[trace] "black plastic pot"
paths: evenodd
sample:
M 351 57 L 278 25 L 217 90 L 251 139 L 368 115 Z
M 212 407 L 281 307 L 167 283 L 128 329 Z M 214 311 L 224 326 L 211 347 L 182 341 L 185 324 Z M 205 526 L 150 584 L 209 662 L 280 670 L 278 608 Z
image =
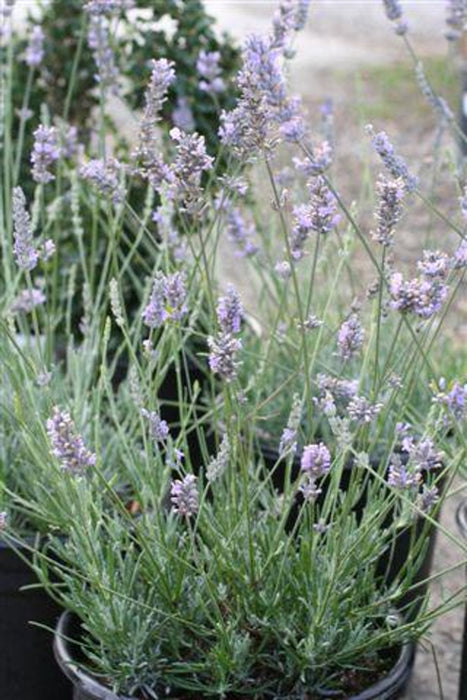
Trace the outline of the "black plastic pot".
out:
M 462 647 L 462 652 L 459 687 L 459 700 L 467 700 L 467 605 L 466 603 L 464 615 L 464 625 Z M 464 501 L 458 508 L 456 516 L 458 525 L 462 535 L 467 541 L 467 501 Z
M 1 646 L 0 659 L 0 698 L 7 700 L 71 700 L 72 694 L 71 685 L 56 666 L 51 653 L 52 636 L 50 631 L 31 625 L 31 620 L 54 630 L 62 609 L 40 588 L 20 591 L 21 587 L 37 583 L 34 574 L 28 565 L 4 542 L 0 542 L 0 634 Z
M 77 660 L 80 656 L 79 644 L 71 640 L 79 639 L 80 625 L 78 618 L 70 613 L 65 611 L 61 616 L 57 626 L 54 641 L 54 652 L 56 660 L 63 671 L 73 684 L 73 700 L 132 700 L 124 696 L 117 695 L 103 685 L 80 668 Z M 367 689 L 357 695 L 348 696 L 346 700 L 395 700 L 399 698 L 407 683 L 410 676 L 415 654 L 415 648 L 411 643 L 402 648 L 395 664 L 385 677 Z
M 415 534 L 412 528 L 401 529 L 392 546 L 387 548 L 382 554 L 377 567 L 377 575 L 384 579 L 385 583 L 391 584 L 409 559 L 413 544 L 424 532 L 426 537 L 428 531 L 428 544 L 421 559 L 419 567 L 413 579 L 413 584 L 410 591 L 401 598 L 399 606 L 401 611 L 406 611 L 408 619 L 414 616 L 426 593 L 428 584 L 424 582 L 430 574 L 436 540 L 437 528 L 433 526 L 427 526 L 426 521 L 421 517 L 417 517 L 415 524 Z M 285 461 L 278 462 L 279 456 L 277 451 L 260 442 L 258 446 L 258 453 L 262 456 L 267 470 L 272 473 L 272 480 L 275 487 L 278 491 L 282 491 L 284 486 L 285 472 Z M 367 504 L 368 494 L 368 487 L 372 476 L 363 488 L 352 508 L 352 512 L 356 515 L 358 521 L 361 517 Z M 349 488 L 354 467 L 353 459 L 349 459 L 348 463 L 343 470 L 340 482 L 340 490 L 344 492 Z M 287 524 L 287 528 L 291 531 L 304 498 L 300 492 L 296 498 L 290 512 Z M 300 456 L 296 455 L 292 464 L 291 479 L 296 480 L 300 473 Z M 316 501 L 318 505 L 322 505 L 325 498 L 328 481 L 324 480 L 320 485 L 322 491 Z M 379 468 L 379 460 L 377 454 L 370 459 L 370 464 L 375 470 Z M 389 527 L 394 514 L 389 513 L 383 526 Z M 404 462 L 404 453 L 400 457 Z

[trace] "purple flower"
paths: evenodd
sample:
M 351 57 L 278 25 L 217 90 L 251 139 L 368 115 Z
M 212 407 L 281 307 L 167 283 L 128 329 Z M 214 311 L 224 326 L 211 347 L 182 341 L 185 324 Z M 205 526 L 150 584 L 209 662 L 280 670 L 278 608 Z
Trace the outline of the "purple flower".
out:
M 348 411 L 350 418 L 360 425 L 372 423 L 383 407 L 381 403 L 372 404 L 364 397 L 355 396 L 348 405 Z
M 431 278 L 446 279 L 451 267 L 451 262 L 448 255 L 438 250 L 434 251 L 428 251 L 424 250 L 422 260 L 418 261 L 417 266 L 419 270 L 423 275 L 424 277 Z
M 303 204 L 293 208 L 293 220 L 290 244 L 291 256 L 296 261 L 300 260 L 304 254 L 304 247 L 308 239 L 310 233 L 314 228 L 314 219 L 312 209 L 310 205 Z
M 337 341 L 339 354 L 343 359 L 347 360 L 351 359 L 362 346 L 364 339 L 364 331 L 359 320 L 358 316 L 354 313 L 342 324 L 338 332 Z
M 418 471 L 431 471 L 442 467 L 444 456 L 443 452 L 437 450 L 432 440 L 428 438 L 426 438 L 416 443 L 412 442 L 408 447 L 408 449 L 410 460 L 415 466 Z
M 329 451 L 325 444 L 321 442 L 318 444 L 310 444 L 304 447 L 303 453 L 301 459 L 301 470 L 314 479 L 317 479 L 327 474 L 331 467 L 331 456 Z
M 221 69 L 219 64 L 221 57 L 220 52 L 216 51 L 212 52 L 208 52 L 201 50 L 198 57 L 196 65 L 197 71 L 203 79 L 199 83 L 199 88 L 209 94 L 218 94 L 225 91 L 226 87 L 221 75 Z
M 320 234 L 326 234 L 333 230 L 340 221 L 340 217 L 337 213 L 337 203 L 335 197 L 327 185 L 323 177 L 319 176 L 310 180 L 307 185 L 310 196 L 310 201 L 309 206 L 312 229 Z
M 171 139 L 176 142 L 176 157 L 170 168 L 172 177 L 168 189 L 168 196 L 176 201 L 182 206 L 182 210 L 186 211 L 190 214 L 198 214 L 203 207 L 201 181 L 202 172 L 212 169 L 213 158 L 207 154 L 204 137 L 197 134 L 186 134 L 175 126 L 170 132 Z
M 462 269 L 467 267 L 467 241 L 465 238 L 461 243 L 457 249 L 454 254 L 453 261 L 452 260 L 454 269 Z
M 288 419 L 287 424 L 282 433 L 279 445 L 279 455 L 283 457 L 289 454 L 295 454 L 297 449 L 298 431 L 300 426 L 302 414 L 302 402 L 298 394 L 294 395 L 291 411 Z
M 445 35 L 449 41 L 454 41 L 460 38 L 467 22 L 467 8 L 465 0 L 447 0 L 447 8 L 448 14 L 446 22 L 449 28 Z
M 447 287 L 436 279 L 415 279 L 408 281 L 404 281 L 401 273 L 393 273 L 390 279 L 389 286 L 389 291 L 391 298 L 391 307 L 402 312 L 412 312 L 422 318 L 429 318 L 441 309 L 447 295 Z
M 323 321 L 313 314 L 311 314 L 304 320 L 303 324 L 299 324 L 299 327 L 301 327 L 305 330 L 315 330 L 323 325 Z
M 39 183 L 45 184 L 53 180 L 55 176 L 47 170 L 59 159 L 60 155 L 57 132 L 55 128 L 41 125 L 34 131 L 34 143 L 31 155 L 32 171 L 32 175 L 34 180 Z
M 393 245 L 394 234 L 396 226 L 400 219 L 402 212 L 402 201 L 405 189 L 403 180 L 401 178 L 391 179 L 381 175 L 378 179 L 376 188 L 379 200 L 379 205 L 375 216 L 378 225 L 376 231 L 372 233 L 373 239 L 382 245 L 387 247 Z
M 321 398 L 327 393 L 330 393 L 336 401 L 347 401 L 355 397 L 358 389 L 358 381 L 354 380 L 348 380 L 330 376 L 323 374 L 318 374 L 317 381 L 318 388 Z
M 91 15 L 107 15 L 119 11 L 130 9 L 134 6 L 134 0 L 88 0 L 84 7 L 86 12 Z
M 33 235 L 30 217 L 26 207 L 26 201 L 24 193 L 21 187 L 15 187 L 13 191 L 12 202 L 12 209 L 14 228 L 14 253 L 17 264 L 21 269 L 31 271 L 37 264 L 39 256 L 33 241 Z
M 236 356 L 242 347 L 242 343 L 240 339 L 236 338 L 229 334 L 222 334 L 215 337 L 208 337 L 208 346 L 210 351 L 209 358 L 209 364 L 211 371 L 219 376 L 229 383 L 236 380 L 239 363 Z
M 281 261 L 276 264 L 274 269 L 278 276 L 282 279 L 286 280 L 291 276 L 292 272 L 291 266 L 288 261 Z
M 171 489 L 171 501 L 175 512 L 182 516 L 189 517 L 197 513 L 199 506 L 199 500 L 196 475 L 188 474 L 181 480 L 176 480 L 172 482 Z
M 428 487 L 424 484 L 422 492 L 417 496 L 417 506 L 425 513 L 431 510 L 435 504 L 439 501 L 439 491 L 436 486 Z
M 445 406 L 449 412 L 453 415 L 456 420 L 463 420 L 465 416 L 467 405 L 467 384 L 462 386 L 457 382 L 455 382 L 450 390 L 446 392 L 441 392 L 436 395 L 434 399 L 434 402 Z
M 311 0 L 297 0 L 297 6 L 295 14 L 295 23 L 294 27 L 295 31 L 299 31 L 305 28 L 309 10 L 309 7 Z
M 167 321 L 180 321 L 187 312 L 186 301 L 187 293 L 184 273 L 177 272 L 167 276 L 160 273 L 155 278 L 148 304 L 143 312 L 143 320 L 146 325 L 151 328 L 157 328 L 163 325 Z
M 117 159 L 109 158 L 105 160 L 95 159 L 91 160 L 80 168 L 79 173 L 82 178 L 93 183 L 98 191 L 105 197 L 109 197 L 115 205 L 122 203 L 125 197 L 125 191 L 123 186 L 120 181 L 120 174 L 123 170 L 123 166 Z
M 45 303 L 46 297 L 43 291 L 38 288 L 33 288 L 24 290 L 18 294 L 12 304 L 11 309 L 12 312 L 18 312 L 29 313 L 36 307 Z
M 119 75 L 115 60 L 115 55 L 110 43 L 110 29 L 108 19 L 102 14 L 91 13 L 90 17 L 88 33 L 88 42 L 92 51 L 97 70 L 95 77 L 96 82 L 100 84 L 103 88 L 111 88 L 113 93 L 118 93 L 118 86 L 117 84 Z
M 415 69 L 415 74 L 421 93 L 429 104 L 441 119 L 448 121 L 454 120 L 454 116 L 446 101 L 435 93 L 428 80 L 425 74 L 422 62 L 418 62 Z
M 400 4 L 398 0 L 383 0 L 384 5 L 387 17 L 392 21 L 396 21 L 402 19 L 402 9 Z
M 384 131 L 375 134 L 372 127 L 368 125 L 367 130 L 372 137 L 372 142 L 375 149 L 389 172 L 394 179 L 401 178 L 403 181 L 408 192 L 412 192 L 418 187 L 418 178 L 411 175 L 405 162 L 401 156 L 396 155 L 394 147 L 390 142 L 387 135 Z
M 36 67 L 40 65 L 44 56 L 44 33 L 40 25 L 35 25 L 32 30 L 27 48 L 25 54 L 25 63 L 31 67 Z
M 81 474 L 89 467 L 93 466 L 96 462 L 96 456 L 86 448 L 83 438 L 78 433 L 69 413 L 55 406 L 53 410 L 52 418 L 48 419 L 46 425 L 47 432 L 51 445 L 51 454 L 57 458 L 61 464 L 63 470 L 73 474 Z
M 302 160 L 298 158 L 293 158 L 294 165 L 297 171 L 301 172 L 308 176 L 317 176 L 323 174 L 330 166 L 332 162 L 332 148 L 329 141 L 325 140 L 320 144 L 314 147 L 313 150 L 312 155 Z
M 221 332 L 225 334 L 236 334 L 240 332 L 243 313 L 243 309 L 239 295 L 233 286 L 229 284 L 227 294 L 219 299 L 217 307 L 217 318 Z
M 80 150 L 82 148 L 78 141 L 78 131 L 76 126 L 68 125 L 64 125 L 63 131 L 61 135 L 61 149 L 63 157 L 69 159 L 73 158 Z
M 318 487 L 316 481 L 313 477 L 307 476 L 303 482 L 299 487 L 300 491 L 303 495 L 304 500 L 308 502 L 314 502 L 322 492 L 322 489 Z
M 186 132 L 191 132 L 195 130 L 195 122 L 192 110 L 188 100 L 185 96 L 178 96 L 175 107 L 172 114 L 173 125 Z
M 152 62 L 151 77 L 145 93 L 145 106 L 139 134 L 138 146 L 132 157 L 138 162 L 138 172 L 144 178 L 148 180 L 156 190 L 164 181 L 169 181 L 171 176 L 169 166 L 166 165 L 160 152 L 159 137 L 157 130 L 157 125 L 160 120 L 162 108 L 167 98 L 167 93 L 175 78 L 174 63 L 165 59 L 160 59 Z
M 237 254 L 242 257 L 249 257 L 254 255 L 258 252 L 259 248 L 253 240 L 256 235 L 256 227 L 252 221 L 248 222 L 245 219 L 239 207 L 231 207 L 226 202 L 226 234 L 229 240 L 234 244 L 237 249 Z
M 147 410 L 143 408 L 141 410 L 141 415 L 148 420 L 150 428 L 151 435 L 155 443 L 163 443 L 167 438 L 169 434 L 169 428 L 167 422 L 161 418 L 157 412 Z
M 421 475 L 418 471 L 410 469 L 407 465 L 403 464 L 399 457 L 397 455 L 393 455 L 392 462 L 389 467 L 388 479 L 387 480 L 389 485 L 399 490 L 408 490 L 418 486 L 421 480 Z

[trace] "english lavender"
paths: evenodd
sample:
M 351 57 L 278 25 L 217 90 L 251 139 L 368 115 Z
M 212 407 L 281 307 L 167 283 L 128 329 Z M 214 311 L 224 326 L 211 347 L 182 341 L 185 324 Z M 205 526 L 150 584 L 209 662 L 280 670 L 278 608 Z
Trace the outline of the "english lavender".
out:
M 295 21 L 294 28 L 297 32 L 305 28 L 307 20 L 311 0 L 297 0 L 297 5 L 295 13 Z
M 446 390 L 445 381 L 439 382 L 442 386 L 443 390 L 435 395 L 433 402 L 444 406 L 449 414 L 459 421 L 463 420 L 465 418 L 467 406 L 467 384 L 463 385 L 457 382 L 454 382 L 449 390 Z
M 383 2 L 386 14 L 389 20 L 393 21 L 395 23 L 395 30 L 398 35 L 402 35 L 407 33 L 408 29 L 407 22 L 403 19 L 403 15 L 401 6 L 399 0 L 383 0 Z
M 398 455 L 393 455 L 391 463 L 389 467 L 388 476 L 387 480 L 389 485 L 398 490 L 408 490 L 412 489 L 420 484 L 422 478 L 419 471 L 411 469 L 408 465 L 404 464 Z
M 295 0 L 281 0 L 278 7 L 273 16 L 273 28 L 271 40 L 271 47 L 275 49 L 282 49 L 287 55 L 289 51 L 290 35 L 295 30 L 296 22 L 296 15 Z
M 291 277 L 292 271 L 291 264 L 287 261 L 281 261 L 276 264 L 274 269 L 276 273 L 281 279 L 285 280 Z
M 452 262 L 454 269 L 463 269 L 467 267 L 467 240 L 464 239 L 456 250 L 454 254 Z
M 310 180 L 307 184 L 308 191 L 310 196 L 309 208 L 309 212 L 312 229 L 318 233 L 324 235 L 330 232 L 336 227 L 340 220 L 340 216 L 337 212 L 337 203 L 335 197 L 327 185 L 323 177 L 319 176 Z
M 47 298 L 41 288 L 33 288 L 31 289 L 25 289 L 18 294 L 11 305 L 11 311 L 16 313 L 20 312 L 29 313 L 35 308 L 45 303 Z
M 393 245 L 395 229 L 400 219 L 402 212 L 402 202 L 405 190 L 402 178 L 391 179 L 383 175 L 378 178 L 376 190 L 379 200 L 378 209 L 375 215 L 377 222 L 377 229 L 371 234 L 373 239 L 383 246 L 388 247 Z
M 373 145 L 385 166 L 394 179 L 401 178 L 403 181 L 408 192 L 414 192 L 418 185 L 418 178 L 410 174 L 407 166 L 404 160 L 401 156 L 396 155 L 395 150 L 388 137 L 384 131 L 375 134 L 372 126 L 368 125 L 367 132 L 371 135 Z
M 212 483 L 219 479 L 226 470 L 228 466 L 231 455 L 231 446 L 227 435 L 224 435 L 221 442 L 217 455 L 211 460 L 206 469 L 206 480 Z
M 79 173 L 82 178 L 93 183 L 97 190 L 106 198 L 110 198 L 115 205 L 122 203 L 125 196 L 125 191 L 121 181 L 121 174 L 123 171 L 123 166 L 117 159 L 109 158 L 105 160 L 97 159 L 93 159 L 80 167 Z
M 41 124 L 34 132 L 34 143 L 31 155 L 32 171 L 32 176 L 35 181 L 42 184 L 46 184 L 55 179 L 54 176 L 48 169 L 60 158 L 60 152 L 57 132 L 55 128 L 46 126 Z
M 187 312 L 186 300 L 187 294 L 184 273 L 177 272 L 170 275 L 164 275 L 159 272 L 154 281 L 149 301 L 143 312 L 143 322 L 150 328 L 158 328 L 168 321 L 179 321 L 184 317 Z
M 337 334 L 338 354 L 345 360 L 349 360 L 359 351 L 363 344 L 364 338 L 364 331 L 357 315 L 354 312 L 341 326 Z
M 138 172 L 144 177 L 148 179 L 155 188 L 159 187 L 162 182 L 169 178 L 169 169 L 165 164 L 159 151 L 159 139 L 157 131 L 157 125 L 161 117 L 161 111 L 166 100 L 168 91 L 175 79 L 174 63 L 166 59 L 160 59 L 151 63 L 151 76 L 145 92 L 145 107 L 139 133 L 138 146 L 134 154 L 139 168 Z
M 318 444 L 310 444 L 305 447 L 301 459 L 301 470 L 305 475 L 305 481 L 300 485 L 300 489 L 306 501 L 314 501 L 318 497 L 322 490 L 317 486 L 317 480 L 326 475 L 329 471 L 331 467 L 331 457 L 328 449 L 322 442 Z
M 417 267 L 425 278 L 444 280 L 447 276 L 451 268 L 451 261 L 448 255 L 438 250 L 432 251 L 424 250 L 422 254 L 422 259 L 417 262 Z
M 201 50 L 198 57 L 196 65 L 197 70 L 202 79 L 199 82 L 199 88 L 209 94 L 215 95 L 224 92 L 226 88 L 225 83 L 221 76 L 221 72 L 220 62 L 221 56 L 219 51 L 208 52 Z
M 407 449 L 411 462 L 418 471 L 427 471 L 427 472 L 441 468 L 444 460 L 444 455 L 442 451 L 437 450 L 433 442 L 430 438 L 424 438 L 418 442 L 412 441 L 407 444 Z
M 326 140 L 312 148 L 312 154 L 303 159 L 301 159 L 294 157 L 293 160 L 294 165 L 297 171 L 301 172 L 308 176 L 313 176 L 322 175 L 330 166 L 332 162 L 332 148 L 329 142 Z
M 211 371 L 219 376 L 229 383 L 235 380 L 237 376 L 239 363 L 237 359 L 237 353 L 241 350 L 242 346 L 241 340 L 228 334 L 221 334 L 215 337 L 208 337 L 209 357 L 209 364 Z
M 159 413 L 142 408 L 141 411 L 141 415 L 148 421 L 150 432 L 155 444 L 164 443 L 169 435 L 169 428 L 167 422 L 160 417 Z
M 303 204 L 293 208 L 293 215 L 292 230 L 290 240 L 290 250 L 292 258 L 296 261 L 300 260 L 304 255 L 304 248 L 310 233 L 314 228 L 315 221 L 312 209 L 310 205 Z
M 220 329 L 223 334 L 238 334 L 241 329 L 241 325 L 243 314 L 243 307 L 239 295 L 233 286 L 229 285 L 225 296 L 219 298 L 217 308 L 217 318 Z
M 231 206 L 227 201 L 225 204 L 226 228 L 226 235 L 230 242 L 235 246 L 237 255 L 241 257 L 249 257 L 254 255 L 258 252 L 259 247 L 254 240 L 257 232 L 253 221 L 247 222 L 240 208 Z
M 425 513 L 430 511 L 433 507 L 439 500 L 440 495 L 438 488 L 434 484 L 431 488 L 424 485 L 421 493 L 417 496 L 416 503 L 417 507 Z
M 46 427 L 51 446 L 51 454 L 58 459 L 63 470 L 74 475 L 80 475 L 96 463 L 96 456 L 86 448 L 83 438 L 77 431 L 74 423 L 69 413 L 55 406 L 51 418 L 47 420 Z
M 383 403 L 370 403 L 365 397 L 355 396 L 350 402 L 348 406 L 348 413 L 351 419 L 360 425 L 368 424 L 372 423 L 383 408 Z
M 26 64 L 30 67 L 36 67 L 40 65 L 44 56 L 44 33 L 40 25 L 35 25 L 32 30 L 26 50 L 24 59 Z
M 36 266 L 39 258 L 38 252 L 34 244 L 32 228 L 30 217 L 26 207 L 26 201 L 24 193 L 21 187 L 15 187 L 13 191 L 12 202 L 12 209 L 14 228 L 14 253 L 17 264 L 21 269 L 30 271 Z
M 212 168 L 213 158 L 207 154 L 204 136 L 196 134 L 187 134 L 175 127 L 170 132 L 171 139 L 176 143 L 176 156 L 170 168 L 172 177 L 167 190 L 167 195 L 177 201 L 182 209 L 190 214 L 196 214 L 200 212 L 202 207 L 202 196 L 201 179 L 202 173 Z
M 110 43 L 110 30 L 107 18 L 101 14 L 91 13 L 90 18 L 88 32 L 88 43 L 92 51 L 97 70 L 95 77 L 96 82 L 104 89 L 110 88 L 114 94 L 118 93 L 118 79 L 119 75 L 115 59 L 115 55 Z
M 418 62 L 415 69 L 415 73 L 418 85 L 422 94 L 425 98 L 427 102 L 432 108 L 438 116 L 440 118 L 446 121 L 452 121 L 454 116 L 446 101 L 435 93 L 425 74 L 422 62 Z
M 134 6 L 134 0 L 89 0 L 84 6 L 85 11 L 91 15 L 107 15 L 119 11 L 130 9 Z
M 405 282 L 401 273 L 393 273 L 389 282 L 389 291 L 391 298 L 391 307 L 402 312 L 411 312 L 424 319 L 429 318 L 441 309 L 447 295 L 447 287 L 443 282 L 435 278 L 416 278 Z
M 172 115 L 173 125 L 186 132 L 191 132 L 195 130 L 195 122 L 193 112 L 187 98 L 183 96 L 179 96 L 176 101 L 176 105 L 173 111 Z
M 181 480 L 176 480 L 172 482 L 171 489 L 171 500 L 174 512 L 182 516 L 187 517 L 193 516 L 197 513 L 199 505 L 199 500 L 196 475 L 188 474 Z
M 300 426 L 302 414 L 302 401 L 297 393 L 293 398 L 292 408 L 286 425 L 281 436 L 279 446 L 279 454 L 281 458 L 288 455 L 293 455 L 296 453 L 298 444 L 298 431 Z

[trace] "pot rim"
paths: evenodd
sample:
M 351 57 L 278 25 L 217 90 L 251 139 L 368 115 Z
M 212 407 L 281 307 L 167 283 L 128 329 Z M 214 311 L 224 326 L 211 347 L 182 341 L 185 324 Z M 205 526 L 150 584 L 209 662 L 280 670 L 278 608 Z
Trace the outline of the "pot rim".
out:
M 456 515 L 456 520 L 460 530 L 463 536 L 467 539 L 467 500 L 462 501 L 457 508 Z
M 118 696 L 78 667 L 74 661 L 70 649 L 70 641 L 67 635 L 68 630 L 71 625 L 73 618 L 77 616 L 69 611 L 64 611 L 58 621 L 55 632 L 53 646 L 55 659 L 64 673 L 78 690 L 92 695 L 95 700 L 135 700 L 126 696 Z M 415 644 L 411 642 L 402 646 L 397 661 L 384 677 L 369 688 L 354 696 L 349 696 L 347 700 L 391 700 L 396 697 L 395 693 L 403 689 L 409 678 L 415 655 Z

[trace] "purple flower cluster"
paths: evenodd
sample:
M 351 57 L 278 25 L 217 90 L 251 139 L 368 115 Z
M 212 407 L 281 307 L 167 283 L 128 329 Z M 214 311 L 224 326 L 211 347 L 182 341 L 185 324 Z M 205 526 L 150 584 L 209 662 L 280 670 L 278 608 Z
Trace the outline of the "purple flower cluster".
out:
M 403 18 L 402 9 L 399 0 L 383 0 L 385 11 L 388 19 L 396 23 L 395 30 L 397 34 L 402 35 L 407 33 L 408 29 L 407 22 Z
M 364 338 L 364 331 L 357 314 L 353 313 L 341 326 L 338 332 L 337 338 L 338 350 L 339 356 L 345 360 L 349 360 L 359 351 L 363 344 Z
M 254 255 L 258 252 L 259 247 L 254 241 L 257 231 L 253 221 L 247 222 L 240 208 L 231 206 L 228 202 L 225 205 L 226 227 L 226 235 L 230 242 L 235 246 L 237 255 L 241 257 L 249 257 Z
M 170 167 L 170 180 L 168 188 L 168 196 L 176 201 L 181 205 L 182 209 L 190 214 L 197 214 L 202 208 L 202 195 L 201 182 L 202 172 L 212 169 L 213 158 L 207 154 L 204 136 L 196 134 L 186 134 L 175 126 L 170 132 L 171 139 L 176 143 L 176 156 Z
M 123 166 L 117 159 L 109 158 L 105 160 L 97 159 L 93 159 L 81 166 L 79 173 L 82 178 L 91 182 L 104 197 L 111 199 L 114 204 L 119 204 L 124 200 L 125 192 L 120 180 L 120 175 L 123 171 Z
M 452 260 L 454 269 L 462 269 L 467 267 L 467 240 L 463 239 L 461 243 L 457 249 L 454 254 L 453 261 Z
M 191 132 L 195 130 L 195 122 L 193 113 L 188 100 L 185 96 L 178 96 L 175 107 L 172 114 L 173 125 L 186 132 Z
M 159 413 L 141 408 L 141 415 L 148 421 L 152 438 L 156 444 L 165 442 L 169 434 L 169 428 L 167 422 L 160 417 Z
M 406 451 L 408 452 L 411 463 L 414 464 L 416 469 L 421 472 L 429 472 L 441 468 L 443 463 L 444 457 L 443 452 L 437 450 L 433 442 L 430 438 L 425 438 L 419 441 L 410 440 L 405 442 Z
M 312 149 L 312 154 L 304 159 L 303 160 L 295 157 L 293 160 L 296 170 L 303 173 L 308 176 L 316 176 L 321 175 L 329 168 L 332 163 L 332 158 L 333 152 L 330 142 L 326 140 Z
M 383 403 L 370 403 L 365 397 L 355 396 L 350 402 L 348 406 L 348 412 L 351 419 L 360 425 L 368 424 L 372 423 L 383 408 Z
M 439 500 L 439 492 L 438 488 L 434 484 L 431 488 L 424 485 L 422 491 L 417 498 L 417 504 L 418 508 L 424 512 L 429 512 L 433 507 Z
M 461 385 L 457 382 L 454 382 L 449 390 L 443 387 L 444 390 L 436 394 L 434 398 L 434 402 L 443 406 L 447 409 L 447 412 L 457 420 L 460 421 L 465 418 L 467 406 L 467 384 Z
M 372 234 L 373 239 L 383 246 L 388 247 L 393 244 L 395 229 L 400 219 L 402 212 L 402 202 L 405 192 L 404 183 L 401 178 L 392 179 L 382 175 L 378 179 L 376 188 L 379 201 L 378 209 L 375 215 L 377 222 L 377 229 Z
M 187 517 L 193 516 L 197 513 L 199 506 L 199 499 L 196 476 L 192 474 L 187 474 L 182 480 L 173 480 L 171 487 L 171 500 L 174 512 L 182 516 Z
M 44 33 L 40 25 L 35 25 L 32 30 L 26 50 L 24 59 L 26 64 L 31 67 L 36 67 L 40 65 L 44 56 Z
M 302 493 L 306 501 L 314 501 L 321 492 L 316 482 L 328 473 L 331 467 L 331 456 L 327 447 L 322 442 L 318 444 L 310 444 L 305 446 L 301 459 L 301 470 L 306 476 L 306 481 L 299 487 Z
M 386 133 L 382 131 L 376 134 L 371 126 L 367 126 L 367 131 L 372 137 L 372 142 L 375 149 L 388 171 L 394 179 L 401 178 L 403 181 L 408 192 L 412 192 L 418 187 L 418 178 L 410 174 L 407 166 L 403 158 L 395 153 L 395 150 Z
M 112 200 L 114 204 L 119 204 L 124 200 L 125 192 L 120 180 L 120 175 L 123 170 L 123 166 L 117 159 L 109 158 L 105 160 L 97 159 L 91 160 L 80 168 L 79 173 L 82 178 L 93 183 L 96 188 L 103 196 Z
M 119 75 L 115 59 L 115 55 L 110 42 L 110 29 L 108 20 L 104 15 L 92 12 L 90 18 L 88 32 L 88 43 L 92 51 L 97 70 L 95 77 L 96 82 L 105 89 L 110 88 L 114 93 L 118 93 L 118 79 Z
M 54 175 L 48 169 L 60 158 L 60 151 L 57 132 L 55 128 L 42 125 L 40 125 L 34 132 L 34 143 L 31 155 L 32 171 L 32 176 L 35 181 L 42 184 L 46 184 L 54 179 Z
M 33 235 L 30 217 L 26 207 L 26 201 L 24 193 L 20 186 L 13 189 L 12 204 L 12 211 L 14 227 L 14 253 L 17 264 L 21 269 L 31 271 L 37 264 L 39 256 L 33 241 Z
M 424 319 L 429 318 L 440 310 L 447 296 L 448 290 L 445 280 L 451 265 L 451 261 L 445 254 L 438 251 L 424 251 L 422 260 L 417 264 L 422 276 L 405 282 L 401 273 L 393 273 L 389 282 L 389 290 L 392 308 L 404 312 L 411 312 Z
M 161 59 L 152 61 L 150 80 L 145 92 L 145 106 L 140 128 L 138 143 L 134 156 L 139 165 L 138 171 L 141 176 L 149 180 L 154 187 L 158 187 L 168 176 L 168 167 L 164 164 L 159 147 L 159 138 L 157 132 L 157 126 L 162 108 L 167 98 L 167 93 L 175 78 L 174 62 L 165 59 Z
M 74 423 L 69 413 L 55 406 L 51 417 L 46 424 L 47 433 L 51 444 L 51 454 L 58 459 L 63 469 L 71 474 L 81 474 L 89 467 L 93 466 L 96 462 L 96 456 L 86 448 L 82 436 L 78 434 Z
M 229 284 L 226 296 L 219 297 L 217 308 L 217 318 L 220 329 L 223 334 L 229 334 L 233 335 L 239 333 L 241 329 L 241 325 L 243 314 L 243 307 L 239 295 L 233 286 Z
M 312 230 L 319 234 L 326 234 L 332 231 L 336 227 L 340 220 L 340 216 L 337 212 L 337 202 L 335 197 L 328 187 L 324 178 L 319 176 L 310 180 L 307 184 L 307 186 L 310 197 L 309 207 Z
M 389 467 L 388 478 L 387 480 L 389 485 L 398 490 L 409 490 L 419 486 L 421 482 L 422 477 L 419 471 L 412 468 L 408 465 L 403 463 L 398 455 L 393 455 L 391 463 Z
M 242 341 L 234 336 L 241 331 L 241 321 L 243 312 L 241 303 L 238 295 L 232 287 L 230 287 L 227 295 L 219 299 L 217 310 L 217 315 L 219 327 L 219 333 L 214 337 L 210 336 L 208 339 L 208 344 L 210 352 L 209 357 L 209 364 L 212 371 L 228 382 L 233 381 L 237 375 L 238 363 L 236 355 L 242 347 Z
M 41 288 L 33 288 L 31 289 L 26 289 L 20 292 L 14 300 L 11 306 L 11 311 L 16 313 L 20 312 L 29 313 L 35 308 L 45 303 L 47 298 Z
M 196 67 L 198 72 L 202 78 L 199 83 L 199 88 L 209 94 L 215 95 L 224 92 L 226 88 L 225 83 L 221 76 L 221 72 L 220 61 L 221 57 L 220 52 L 216 51 L 212 52 L 208 52 L 201 50 L 197 60 Z
M 158 328 L 168 321 L 179 321 L 187 314 L 187 308 L 186 303 L 187 293 L 184 273 L 176 272 L 170 275 L 164 275 L 159 272 L 154 281 L 148 304 L 143 312 L 143 321 L 148 327 L 153 329 Z

